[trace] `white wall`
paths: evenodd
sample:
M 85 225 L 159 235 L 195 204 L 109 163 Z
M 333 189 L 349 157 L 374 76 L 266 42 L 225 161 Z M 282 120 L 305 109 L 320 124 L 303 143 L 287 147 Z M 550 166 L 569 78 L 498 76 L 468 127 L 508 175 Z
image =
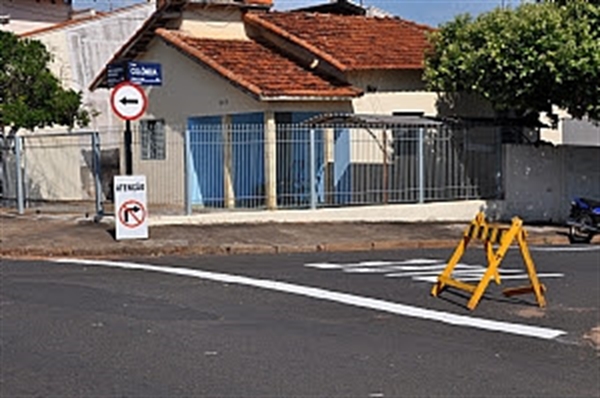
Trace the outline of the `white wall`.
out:
M 24 161 L 26 193 L 28 199 L 36 200 L 40 199 L 47 200 L 90 200 L 94 198 L 94 190 L 93 178 L 90 167 L 85 164 L 82 151 L 91 151 L 91 137 L 69 136 L 41 136 L 37 134 L 24 134 Z
M 570 202 L 575 195 L 600 199 L 600 147 L 555 146 L 536 146 L 504 145 L 505 194 L 505 200 L 496 204 L 497 210 L 501 217 L 507 219 L 518 216 L 527 221 L 554 222 L 563 223 L 568 215 Z
M 114 130 L 121 131 L 122 121 L 112 113 L 109 102 L 110 90 L 101 89 L 92 92 L 88 90 L 89 85 L 116 51 L 127 41 L 144 22 L 154 10 L 154 4 L 142 4 L 137 6 L 114 12 L 107 16 L 68 25 L 62 28 L 50 30 L 30 37 L 44 43 L 54 58 L 50 66 L 51 71 L 60 79 L 64 86 L 82 92 L 82 102 L 85 108 L 93 114 L 90 129 L 110 131 Z

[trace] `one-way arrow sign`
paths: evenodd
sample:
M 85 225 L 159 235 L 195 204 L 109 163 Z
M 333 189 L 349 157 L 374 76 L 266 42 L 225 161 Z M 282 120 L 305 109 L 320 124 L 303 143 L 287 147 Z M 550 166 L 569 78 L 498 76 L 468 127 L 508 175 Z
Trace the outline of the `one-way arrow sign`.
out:
M 130 99 L 126 97 L 123 97 L 119 102 L 124 105 L 131 104 L 138 104 L 139 102 L 139 100 L 137 99 Z
M 122 82 L 114 88 L 111 94 L 111 106 L 116 115 L 125 120 L 135 120 L 141 117 L 145 112 L 147 105 L 147 99 L 144 91 L 138 85 L 128 82 Z

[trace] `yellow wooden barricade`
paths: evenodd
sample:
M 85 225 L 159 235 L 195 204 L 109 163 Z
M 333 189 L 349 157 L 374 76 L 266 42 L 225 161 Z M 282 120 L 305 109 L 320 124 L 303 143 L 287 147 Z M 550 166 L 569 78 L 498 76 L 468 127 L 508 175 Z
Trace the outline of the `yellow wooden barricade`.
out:
M 521 252 L 531 285 L 503 290 L 503 295 L 508 296 L 529 293 L 534 293 L 540 307 L 545 307 L 546 303 L 544 296 L 546 290 L 545 286 L 539 283 L 535 268 L 526 240 L 526 232 L 523 227 L 523 221 L 517 217 L 513 218 L 510 226 L 491 225 L 486 222 L 484 213 L 480 211 L 465 231 L 461 240 L 444 270 L 439 276 L 431 292 L 433 296 L 437 297 L 447 285 L 472 294 L 467 306 L 471 310 L 475 309 L 492 278 L 497 284 L 501 283 L 499 271 L 499 267 L 511 244 L 516 240 Z M 479 283 L 475 285 L 460 281 L 451 277 L 454 268 L 460 260 L 471 240 L 477 240 L 483 242 L 488 264 L 487 269 Z M 499 247 L 494 251 L 494 245 Z

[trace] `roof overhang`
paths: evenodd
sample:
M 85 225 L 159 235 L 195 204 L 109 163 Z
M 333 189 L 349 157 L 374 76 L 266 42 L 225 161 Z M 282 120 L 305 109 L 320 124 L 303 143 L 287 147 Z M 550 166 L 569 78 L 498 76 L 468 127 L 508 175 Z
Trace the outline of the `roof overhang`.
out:
M 462 125 L 470 127 L 475 127 L 479 126 L 486 127 L 514 127 L 537 128 L 550 128 L 551 126 L 540 121 L 539 119 L 531 117 L 456 117 L 448 117 L 443 119 L 445 123 L 451 124 Z
M 342 96 L 316 96 L 312 95 L 284 96 L 275 96 L 262 95 L 257 98 L 263 102 L 297 102 L 302 101 L 317 102 L 321 101 L 324 102 L 347 101 L 362 95 L 361 91 L 356 91 L 356 95 Z
M 436 127 L 440 126 L 444 123 L 436 119 L 424 116 L 410 115 L 388 115 L 366 114 L 334 113 L 329 113 L 316 116 L 303 122 L 305 124 L 319 126 L 337 126 L 371 128 L 410 127 L 408 126 L 419 127 Z
M 359 15 L 363 16 L 367 14 L 367 10 L 363 7 L 348 0 L 336 0 L 328 3 L 305 7 L 291 10 L 293 12 L 307 12 L 324 13 L 342 15 Z

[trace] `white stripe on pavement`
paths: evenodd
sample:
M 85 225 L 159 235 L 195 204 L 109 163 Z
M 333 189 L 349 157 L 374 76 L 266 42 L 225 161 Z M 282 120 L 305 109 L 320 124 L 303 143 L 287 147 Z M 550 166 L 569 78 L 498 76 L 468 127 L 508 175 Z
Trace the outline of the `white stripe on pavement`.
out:
M 500 277 L 502 281 L 507 280 L 525 280 L 529 279 L 529 275 L 523 274 L 525 275 L 501 275 Z M 438 279 L 438 275 L 434 276 L 419 276 L 413 277 L 413 280 L 423 282 L 436 283 Z M 477 282 L 481 281 L 483 274 L 483 273 L 472 276 L 461 276 L 460 281 L 463 282 Z M 561 278 L 565 275 L 561 273 L 543 273 L 541 274 L 537 274 L 538 278 Z M 387 278 L 391 275 L 386 275 Z
M 468 327 L 550 340 L 566 334 L 566 331 L 527 325 L 491 320 L 427 309 L 376 299 L 310 287 L 272 280 L 257 279 L 241 276 L 184 268 L 143 264 L 97 260 L 71 259 L 58 259 L 52 261 L 64 264 L 76 264 L 94 266 L 101 266 L 124 269 L 157 272 L 191 277 L 218 282 L 242 285 L 303 296 L 328 301 L 416 318 L 435 321 L 452 325 Z

